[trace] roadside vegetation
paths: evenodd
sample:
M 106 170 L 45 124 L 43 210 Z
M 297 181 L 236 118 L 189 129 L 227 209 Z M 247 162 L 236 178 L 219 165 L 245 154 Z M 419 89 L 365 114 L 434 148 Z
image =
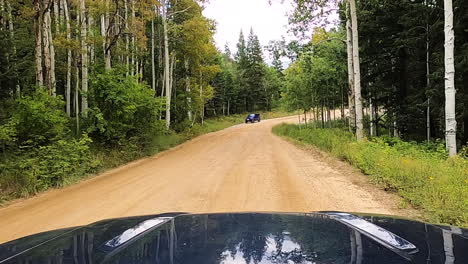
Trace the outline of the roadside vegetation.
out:
M 312 145 L 354 165 L 387 190 L 396 192 L 414 206 L 423 210 L 430 221 L 434 222 L 468 226 L 468 162 L 466 158 L 468 139 L 468 93 L 467 40 L 464 30 L 468 17 L 466 1 L 453 1 L 453 11 L 451 1 L 429 3 L 424 1 L 410 2 L 402 0 L 392 1 L 347 0 L 334 5 L 340 10 L 340 27 L 329 30 L 316 26 L 326 24 L 330 7 L 323 1 L 295 1 L 295 9 L 290 18 L 291 27 L 299 35 L 313 31 L 312 36 L 305 45 L 300 45 L 297 57 L 285 71 L 284 83 L 281 89 L 281 103 L 288 109 L 302 112 L 299 121 L 308 126 L 282 125 L 274 128 L 274 132 L 302 143 Z
M 396 138 L 388 137 L 377 137 L 358 142 L 353 134 L 342 128 L 314 128 L 310 125 L 306 127 L 302 125 L 283 124 L 273 128 L 273 132 L 278 135 L 290 138 L 297 142 L 315 146 L 321 150 L 327 152 L 340 159 L 345 160 L 371 177 L 372 181 L 384 187 L 386 190 L 396 192 L 412 205 L 423 210 L 428 220 L 437 223 L 443 223 L 461 226 L 468 226 L 468 160 L 458 157 L 447 159 L 447 153 L 444 145 L 439 142 L 425 143 L 406 142 Z

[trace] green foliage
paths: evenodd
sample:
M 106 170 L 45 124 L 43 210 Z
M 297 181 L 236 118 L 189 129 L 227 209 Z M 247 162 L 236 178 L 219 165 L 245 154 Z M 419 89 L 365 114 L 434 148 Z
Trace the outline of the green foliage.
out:
M 22 196 L 41 191 L 51 187 L 56 187 L 67 183 L 67 181 L 87 173 L 93 169 L 97 164 L 90 159 L 89 145 L 92 141 L 85 135 L 78 139 L 72 138 L 68 127 L 69 121 L 62 109 L 63 103 L 61 98 L 48 96 L 45 90 L 39 88 L 29 96 L 25 96 L 15 101 L 12 114 L 0 128 L 0 142 L 4 145 L 3 154 L 0 159 L 0 191 L 15 196 Z
M 138 82 L 136 78 L 131 76 L 126 76 L 122 71 L 116 70 L 96 75 L 91 81 L 91 87 L 90 100 L 92 104 L 90 114 L 88 131 L 92 137 L 102 143 L 111 144 L 124 145 L 129 140 L 136 142 L 142 143 L 153 134 L 162 130 L 162 124 L 159 120 L 160 113 L 162 109 L 162 100 L 154 97 L 154 92 L 147 86 Z
M 372 180 L 382 185 L 387 189 L 395 191 L 415 206 L 424 210 L 429 220 L 434 222 L 468 226 L 468 161 L 459 157 L 446 160 L 446 154 L 441 144 L 423 145 L 405 142 L 394 138 L 376 138 L 371 141 L 357 142 L 352 134 L 341 129 L 323 129 L 305 128 L 295 125 L 284 125 L 276 126 L 273 130 L 276 134 L 289 137 L 300 142 L 316 146 L 321 150 L 326 151 L 339 158 L 347 161 L 365 173 L 371 176 Z
M 308 51 L 302 53 L 296 61 L 292 63 L 285 72 L 284 83 L 282 87 L 282 104 L 290 110 L 301 110 L 306 112 L 313 108 L 320 107 L 325 107 L 331 109 L 338 108 L 343 103 L 344 90 L 347 85 L 346 64 L 346 55 L 345 46 L 340 39 L 344 39 L 342 31 L 334 31 L 326 32 L 321 28 L 315 30 L 321 34 L 314 34 L 314 38 L 306 47 Z
M 91 159 L 89 148 L 91 141 L 86 135 L 79 139 L 60 139 L 48 145 L 42 146 L 26 151 L 21 151 L 3 161 L 0 165 L 0 190 L 7 193 L 12 193 L 13 196 L 23 196 L 36 193 L 47 189 L 51 187 L 58 187 L 73 181 L 94 169 L 99 164 Z
M 45 145 L 58 138 L 62 138 L 69 133 L 68 124 L 68 120 L 62 109 L 64 104 L 61 98 L 48 96 L 45 90 L 38 89 L 34 93 L 17 100 L 13 108 L 13 112 L 11 116 L 4 125 L 0 126 L 0 140 L 4 140 L 6 144 L 12 144 L 14 141 L 17 146 L 26 147 L 36 147 Z
M 226 53 L 218 58 L 221 71 L 219 73 L 213 81 L 212 85 L 214 89 L 214 97 L 209 103 L 210 108 L 222 113 L 236 114 L 248 112 L 268 111 L 277 105 L 280 95 L 279 91 L 282 84 L 282 74 L 278 69 L 267 65 L 264 60 L 262 46 L 252 29 L 246 41 L 243 32 L 240 33 L 237 51 L 233 59 L 230 55 L 230 51 L 227 48 Z M 282 54 L 276 52 L 276 57 L 277 63 L 280 63 L 279 59 Z

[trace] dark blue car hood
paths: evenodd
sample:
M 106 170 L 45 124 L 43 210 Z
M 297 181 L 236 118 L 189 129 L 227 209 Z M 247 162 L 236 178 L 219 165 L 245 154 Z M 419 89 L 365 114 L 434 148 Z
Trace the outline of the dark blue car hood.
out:
M 468 263 L 468 247 L 467 230 L 457 228 L 437 226 L 414 221 L 383 216 L 358 214 L 359 217 L 399 236 L 413 244 L 417 249 L 408 254 L 401 254 L 375 239 L 356 229 L 322 213 L 300 214 L 254 213 L 238 213 L 236 214 L 167 214 L 106 220 L 87 226 L 60 230 L 34 235 L 0 245 L 0 263 L 168 263 L 172 264 L 195 263 L 320 263 Z

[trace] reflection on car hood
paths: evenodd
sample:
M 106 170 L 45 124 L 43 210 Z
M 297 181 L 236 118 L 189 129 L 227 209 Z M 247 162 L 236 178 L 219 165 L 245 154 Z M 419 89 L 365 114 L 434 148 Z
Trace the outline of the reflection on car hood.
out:
M 0 245 L 0 263 L 169 263 L 173 264 L 192 263 L 262 263 L 406 263 L 468 263 L 468 231 L 460 228 L 437 226 L 414 221 L 383 216 L 357 214 L 361 218 L 377 226 L 372 227 L 391 232 L 409 242 L 417 248 L 406 257 L 353 226 L 359 219 L 341 221 L 332 215 L 321 213 L 299 214 L 251 213 L 221 214 L 177 214 L 168 214 L 107 220 L 83 227 L 66 229 L 38 234 Z

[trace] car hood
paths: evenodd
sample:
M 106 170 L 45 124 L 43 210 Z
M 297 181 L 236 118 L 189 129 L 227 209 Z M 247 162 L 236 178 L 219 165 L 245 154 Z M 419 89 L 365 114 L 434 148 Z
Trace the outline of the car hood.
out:
M 0 263 L 172 263 L 262 263 L 458 263 L 468 263 L 468 231 L 460 228 L 438 226 L 410 220 L 379 215 L 351 214 L 328 212 L 318 213 L 240 213 L 218 214 L 192 214 L 176 213 L 106 220 L 86 226 L 47 232 L 23 238 L 0 245 Z

